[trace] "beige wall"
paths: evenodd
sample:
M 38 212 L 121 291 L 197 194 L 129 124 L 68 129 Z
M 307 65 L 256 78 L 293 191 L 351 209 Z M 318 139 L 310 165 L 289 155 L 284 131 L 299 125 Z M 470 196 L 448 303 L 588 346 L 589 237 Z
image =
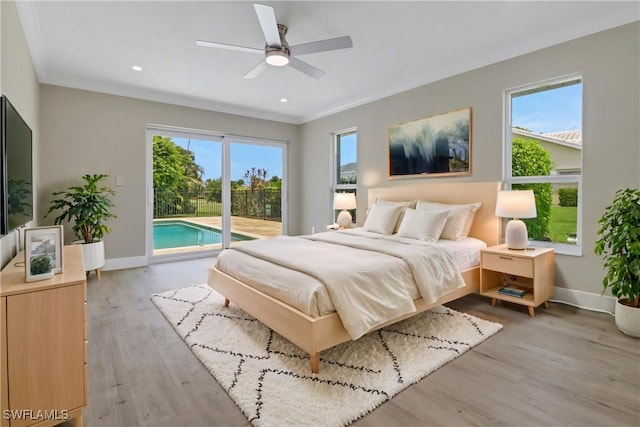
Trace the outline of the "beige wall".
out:
M 39 128 L 39 84 L 18 14 L 16 4 L 12 1 L 0 1 L 0 91 L 10 99 L 12 103 L 33 131 L 34 192 L 38 191 L 40 179 L 37 168 L 39 160 L 40 135 Z M 16 233 L 12 233 L 0 239 L 0 265 L 4 266 L 15 254 L 16 240 Z M 37 209 L 37 203 L 33 209 Z M 32 225 L 37 224 L 36 220 Z
M 580 72 L 584 77 L 583 172 L 584 195 L 583 224 L 584 247 L 582 257 L 557 255 L 557 286 L 594 293 L 600 293 L 603 274 L 600 259 L 593 254 L 599 216 L 612 199 L 616 190 L 622 187 L 640 187 L 638 160 L 640 153 L 640 136 L 638 119 L 640 115 L 639 46 L 640 24 L 637 22 L 545 49 L 462 74 L 302 125 L 301 138 L 301 161 L 304 165 L 300 231 L 309 232 L 311 228 L 322 229 L 329 220 L 329 157 L 332 132 L 353 126 L 358 128 L 358 206 L 366 208 L 368 187 L 400 185 L 419 181 L 426 178 L 388 181 L 388 126 L 465 107 L 472 106 L 472 177 L 430 179 L 447 182 L 502 180 L 503 102 L 505 90 L 548 79 Z
M 107 260 L 145 256 L 146 252 L 146 196 L 146 125 L 151 124 L 214 131 L 238 135 L 288 141 L 290 159 L 296 159 L 299 127 L 294 125 L 129 98 L 48 85 L 41 85 L 41 121 L 42 143 L 41 156 L 44 160 L 40 166 L 40 183 L 38 197 L 40 207 L 39 218 L 45 213 L 53 192 L 81 182 L 80 177 L 86 173 L 104 173 L 110 176 L 109 185 L 116 190 L 115 212 L 118 218 L 108 220 L 112 232 L 104 237 Z M 289 161 L 289 194 L 292 206 L 296 205 L 298 174 L 295 161 Z M 125 186 L 115 187 L 115 176 L 124 176 Z M 293 209 L 290 213 L 290 227 L 297 228 Z M 41 220 L 45 224 L 51 223 L 52 218 L 48 217 Z M 69 226 L 65 237 L 72 238 Z

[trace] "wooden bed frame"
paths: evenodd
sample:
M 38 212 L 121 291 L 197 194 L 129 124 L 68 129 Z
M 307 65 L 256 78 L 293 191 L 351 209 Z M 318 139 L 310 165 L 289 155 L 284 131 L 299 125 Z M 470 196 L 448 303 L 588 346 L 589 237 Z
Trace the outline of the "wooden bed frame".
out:
M 312 373 L 319 373 L 320 352 L 352 339 L 343 326 L 339 316 L 335 313 L 313 318 L 290 306 L 212 267 L 209 272 L 208 285 L 225 297 L 225 308 L 231 300 L 242 309 L 253 316 L 267 326 L 309 353 Z M 491 246 L 499 243 L 500 227 L 499 219 L 494 215 L 497 196 L 500 186 L 500 182 L 425 183 L 370 189 L 368 193 L 369 206 L 378 198 L 395 201 L 422 200 L 454 204 L 481 202 L 481 206 L 476 213 L 473 225 L 469 235 L 482 240 Z M 381 325 L 378 329 L 479 290 L 480 276 L 478 266 L 462 272 L 466 286 L 447 294 L 430 305 L 421 298 L 415 301 L 417 311 Z

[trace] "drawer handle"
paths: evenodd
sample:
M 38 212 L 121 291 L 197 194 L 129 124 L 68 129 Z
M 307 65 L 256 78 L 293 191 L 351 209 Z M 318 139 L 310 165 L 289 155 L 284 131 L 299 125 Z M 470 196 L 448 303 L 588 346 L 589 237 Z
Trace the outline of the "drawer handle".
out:
M 512 261 L 514 259 L 511 257 L 503 256 L 499 256 L 500 259 Z

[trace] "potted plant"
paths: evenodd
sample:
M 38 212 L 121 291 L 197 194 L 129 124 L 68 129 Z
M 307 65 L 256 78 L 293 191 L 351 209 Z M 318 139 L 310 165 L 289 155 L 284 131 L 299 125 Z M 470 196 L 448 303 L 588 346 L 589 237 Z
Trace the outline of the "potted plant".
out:
M 604 290 L 610 289 L 612 294 L 618 298 L 615 311 L 616 324 L 622 332 L 635 337 L 640 337 L 640 189 L 622 189 L 617 191 L 612 204 L 606 208 L 604 214 L 599 221 L 600 227 L 598 233 L 599 239 L 596 243 L 595 252 L 603 257 L 606 274 L 603 280 Z
M 109 175 L 97 174 L 92 175 L 86 174 L 82 178 L 85 182 L 84 186 L 73 186 L 64 191 L 54 192 L 55 198 L 50 203 L 50 207 L 45 216 L 55 211 L 62 211 L 55 219 L 55 224 L 61 224 L 66 218 L 67 222 L 74 220 L 73 230 L 76 236 L 81 240 L 86 271 L 96 270 L 99 278 L 99 269 L 105 265 L 104 245 L 102 239 L 110 230 L 104 222 L 109 218 L 116 217 L 110 210 L 114 205 L 109 196 L 115 196 L 114 190 L 106 186 L 98 187 L 99 183 Z

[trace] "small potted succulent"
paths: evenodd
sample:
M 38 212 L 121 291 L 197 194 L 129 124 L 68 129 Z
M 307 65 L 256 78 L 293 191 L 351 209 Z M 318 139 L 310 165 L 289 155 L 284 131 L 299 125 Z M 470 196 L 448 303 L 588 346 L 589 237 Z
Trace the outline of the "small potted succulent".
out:
M 105 223 L 107 219 L 116 217 L 110 210 L 115 206 L 108 196 L 115 196 L 114 190 L 106 186 L 98 187 L 99 183 L 109 175 L 97 174 L 92 175 L 86 174 L 82 178 L 86 183 L 82 186 L 73 186 L 64 191 L 53 192 L 55 198 L 50 203 L 50 208 L 45 216 L 55 211 L 61 212 L 55 219 L 55 224 L 60 225 L 65 219 L 69 222 L 74 221 L 73 230 L 76 236 L 81 240 L 86 271 L 97 270 L 105 265 L 105 255 L 102 237 L 111 231 Z
M 604 292 L 609 289 L 614 296 L 618 298 L 615 311 L 616 324 L 620 330 L 626 334 L 636 337 L 640 337 L 640 189 L 626 189 L 618 190 L 612 203 L 605 209 L 605 213 L 599 220 L 600 228 L 598 232 L 599 239 L 596 243 L 595 253 L 602 256 L 606 272 L 603 280 Z

